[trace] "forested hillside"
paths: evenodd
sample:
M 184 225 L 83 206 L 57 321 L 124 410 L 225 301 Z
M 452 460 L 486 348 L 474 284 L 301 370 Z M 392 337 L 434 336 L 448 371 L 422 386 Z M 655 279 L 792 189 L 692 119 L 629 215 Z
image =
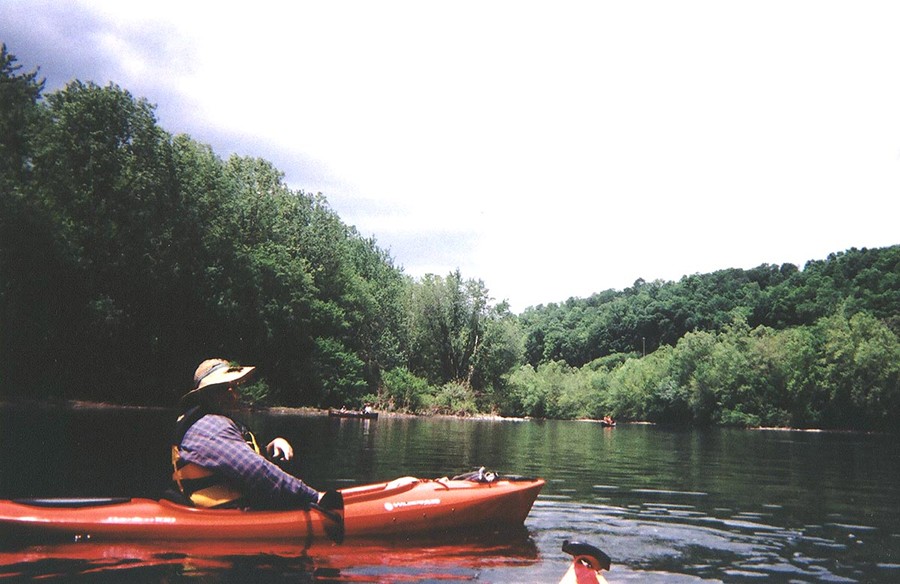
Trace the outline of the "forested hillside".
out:
M 896 333 L 900 332 L 900 248 L 851 250 L 831 254 L 827 259 L 808 262 L 802 271 L 792 264 L 760 266 L 749 270 L 735 269 L 686 276 L 677 282 L 639 281 L 624 291 L 609 290 L 586 299 L 571 299 L 565 303 L 529 308 L 521 317 L 527 331 L 526 350 L 528 362 L 534 366 L 546 361 L 561 360 L 571 366 L 579 367 L 597 358 L 615 353 L 642 354 L 656 350 L 660 345 L 673 345 L 687 333 L 698 330 L 719 331 L 739 316 L 751 327 L 764 326 L 780 329 L 801 325 L 809 325 L 840 310 L 849 314 L 864 311 L 881 320 Z
M 482 412 L 549 417 L 602 416 L 687 424 L 757 424 L 895 429 L 900 413 L 900 247 L 845 250 L 799 268 L 790 264 L 689 275 L 676 282 L 637 282 L 630 288 L 511 313 L 506 303 L 494 300 L 484 282 L 457 272 L 411 279 L 373 239 L 363 237 L 331 209 L 324 195 L 290 189 L 272 163 L 253 157 L 220 158 L 209 146 L 159 128 L 152 105 L 117 86 L 77 81 L 46 95 L 37 71 L 23 71 L 4 45 L 0 54 L 0 390 L 3 396 L 33 399 L 87 399 L 121 403 L 172 405 L 186 389 L 195 365 L 204 358 L 221 356 L 256 365 L 263 372 L 250 397 L 273 404 L 323 406 L 374 404 L 380 408 L 406 412 L 470 414 Z

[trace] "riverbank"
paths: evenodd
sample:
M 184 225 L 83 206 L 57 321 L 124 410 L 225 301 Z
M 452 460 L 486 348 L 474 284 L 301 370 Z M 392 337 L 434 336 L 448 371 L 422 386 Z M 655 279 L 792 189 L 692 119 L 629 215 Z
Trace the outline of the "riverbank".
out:
M 114 410 L 137 411 L 160 411 L 173 410 L 173 407 L 125 404 L 72 399 L 46 400 L 12 399 L 0 400 L 0 409 L 20 407 L 33 408 L 60 408 L 74 410 Z M 510 417 L 488 414 L 479 414 L 467 416 L 456 416 L 448 414 L 416 414 L 378 410 L 379 417 L 445 419 L 467 419 L 471 420 L 512 422 L 545 421 L 547 418 L 517 417 Z M 747 430 L 762 431 L 816 433 L 832 433 L 869 435 L 890 434 L 885 432 L 843 429 L 807 428 L 758 426 L 742 428 Z M 295 416 L 327 416 L 330 410 L 310 407 L 266 406 L 254 406 L 249 409 L 256 411 L 264 411 L 274 415 Z M 657 426 L 656 422 L 642 421 L 617 421 L 617 425 L 634 425 Z M 580 418 L 572 421 L 601 424 L 600 419 Z M 692 429 L 685 425 L 677 428 Z

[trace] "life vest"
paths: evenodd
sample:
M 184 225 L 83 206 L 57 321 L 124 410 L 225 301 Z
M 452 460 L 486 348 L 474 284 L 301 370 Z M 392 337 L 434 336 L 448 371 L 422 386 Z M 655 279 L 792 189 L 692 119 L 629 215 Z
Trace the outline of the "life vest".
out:
M 173 469 L 172 477 L 178 488 L 195 506 L 207 508 L 218 507 L 239 507 L 246 494 L 239 488 L 214 471 L 181 459 L 180 443 L 190 427 L 207 413 L 199 407 L 193 407 L 177 419 L 171 454 Z M 254 436 L 248 429 L 241 427 L 242 433 L 249 446 L 259 455 L 261 451 Z

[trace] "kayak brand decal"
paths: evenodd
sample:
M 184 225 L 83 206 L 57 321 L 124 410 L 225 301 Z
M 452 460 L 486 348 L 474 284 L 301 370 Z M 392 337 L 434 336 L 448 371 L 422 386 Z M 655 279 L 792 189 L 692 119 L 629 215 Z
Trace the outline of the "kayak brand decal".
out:
M 440 505 L 441 501 L 438 497 L 433 499 L 427 499 L 410 501 L 388 502 L 384 503 L 384 507 L 386 511 L 390 511 L 407 507 L 422 506 L 429 506 Z
M 100 523 L 123 524 L 173 524 L 178 520 L 174 517 L 159 516 L 147 517 L 136 516 L 130 517 L 112 516 L 104 519 Z

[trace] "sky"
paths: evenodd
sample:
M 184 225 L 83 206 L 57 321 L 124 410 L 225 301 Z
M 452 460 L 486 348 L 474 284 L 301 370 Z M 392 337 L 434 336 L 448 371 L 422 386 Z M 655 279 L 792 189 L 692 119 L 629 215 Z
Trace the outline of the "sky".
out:
M 38 67 L 48 93 L 74 79 L 117 85 L 156 105 L 159 125 L 172 134 L 187 133 L 225 158 L 234 153 L 265 158 L 282 171 L 290 188 L 324 195 L 342 221 L 378 242 L 411 277 L 460 271 L 463 277 L 482 280 L 495 301 L 508 300 L 513 311 L 632 285 L 637 279 L 675 281 L 685 275 L 769 264 L 803 264 L 848 249 L 900 244 L 900 2 L 808 1 L 452 2 L 336 2 L 82 1 L 0 0 L 0 39 L 28 71 Z

